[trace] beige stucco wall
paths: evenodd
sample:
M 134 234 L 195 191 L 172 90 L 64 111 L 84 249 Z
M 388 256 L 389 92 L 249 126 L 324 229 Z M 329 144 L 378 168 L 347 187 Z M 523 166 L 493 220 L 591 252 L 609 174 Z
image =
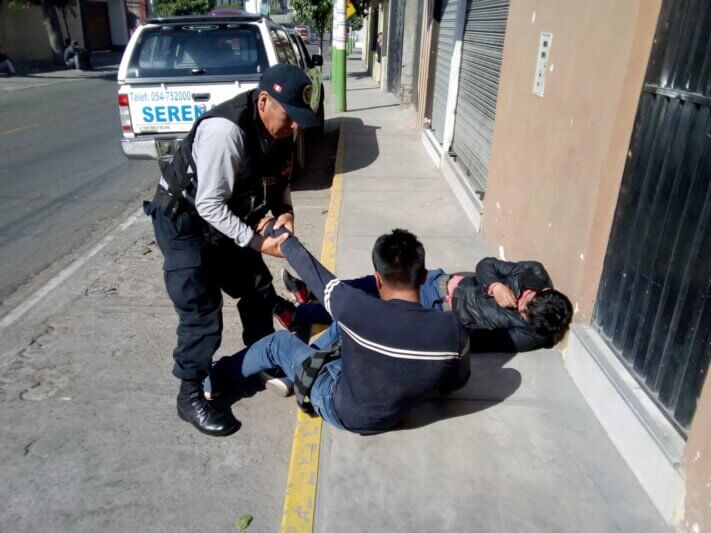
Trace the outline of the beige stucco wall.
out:
M 543 261 L 558 287 L 570 296 L 577 310 L 576 322 L 590 322 L 640 94 L 662 0 L 599 0 L 593 3 L 586 0 L 517 0 L 511 2 L 498 97 L 496 121 L 482 225 L 484 236 L 510 260 L 533 258 Z M 705 386 L 688 438 L 682 470 L 687 482 L 684 513 L 680 526 L 687 531 L 711 531 L 711 386 Z M 532 90 L 540 32 L 553 32 L 544 97 L 537 97 Z
M 684 502 L 684 516 L 681 525 L 683 530 L 696 533 L 702 533 L 711 531 L 711 386 L 707 380 L 700 396 L 696 413 L 688 437 L 682 469 L 686 479 L 686 494 Z
M 497 251 L 501 245 L 507 260 L 537 258 L 546 265 L 558 287 L 569 295 L 577 310 L 575 320 L 589 322 L 600 276 L 636 110 L 659 12 L 660 0 L 599 0 L 592 2 L 585 0 L 518 0 L 511 3 L 504 50 L 494 135 L 482 227 L 484 234 Z M 543 98 L 532 94 L 540 32 L 553 32 Z
M 22 9 L 9 9 L 4 1 L 0 6 L 0 48 L 15 61 L 42 60 L 51 60 L 52 56 L 48 38 L 41 17 L 41 8 L 34 6 Z M 72 8 L 77 17 L 73 16 L 70 9 L 67 13 L 67 21 L 72 39 L 78 41 L 83 47 L 83 36 L 79 14 L 78 1 Z M 63 18 L 60 11 L 57 11 L 63 38 L 67 37 Z

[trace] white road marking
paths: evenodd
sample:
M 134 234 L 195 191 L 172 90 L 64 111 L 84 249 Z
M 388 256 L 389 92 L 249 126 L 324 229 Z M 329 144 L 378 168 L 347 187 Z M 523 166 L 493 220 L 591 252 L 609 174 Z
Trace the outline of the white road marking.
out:
M 139 208 L 114 230 L 100 241 L 84 255 L 76 259 L 31 295 L 21 304 L 16 307 L 6 314 L 0 321 L 0 330 L 6 329 L 15 322 L 34 306 L 51 292 L 65 281 L 90 259 L 96 255 L 120 234 L 137 221 L 143 208 Z

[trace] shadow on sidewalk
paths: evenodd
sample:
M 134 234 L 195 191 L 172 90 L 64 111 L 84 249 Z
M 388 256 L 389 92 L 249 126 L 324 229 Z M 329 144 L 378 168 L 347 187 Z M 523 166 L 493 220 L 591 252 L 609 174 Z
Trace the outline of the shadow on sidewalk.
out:
M 472 414 L 486 409 L 502 402 L 516 392 L 522 383 L 522 377 L 519 371 L 511 368 L 503 368 L 516 354 L 510 353 L 472 353 L 471 368 L 471 376 L 466 385 L 449 396 L 436 398 L 428 401 L 417 407 L 407 415 L 395 430 L 409 430 L 423 427 L 438 421 Z
M 386 108 L 390 108 L 394 107 L 401 108 L 400 104 L 388 104 L 386 105 L 382 105 L 367 107 L 356 108 L 348 109 L 348 112 L 364 111 L 368 110 Z
M 211 403 L 218 409 L 222 411 L 228 411 L 232 412 L 233 405 L 244 399 L 252 397 L 261 391 L 265 391 L 265 387 L 255 375 L 239 383 L 232 383 L 216 398 Z
M 371 165 L 379 156 L 379 147 L 376 132 L 381 127 L 367 125 L 359 118 L 345 116 L 341 118 L 341 128 L 343 128 L 346 139 L 346 157 L 344 157 L 343 168 L 343 173 L 353 172 Z
M 324 123 L 323 133 L 307 130 L 307 145 L 306 164 L 305 168 L 294 172 L 291 179 L 291 191 L 321 190 L 330 188 L 333 179 L 339 132 L 338 119 L 327 119 Z
M 308 150 L 306 167 L 292 176 L 291 190 L 297 191 L 326 189 L 331 187 L 335 168 L 335 163 L 340 127 L 346 136 L 346 143 L 347 156 L 343 160 L 343 173 L 352 172 L 367 167 L 379 157 L 379 151 L 376 132 L 379 127 L 365 125 L 361 118 L 347 117 L 340 117 L 326 120 L 323 133 L 319 138 L 315 132 L 310 134 L 307 142 Z

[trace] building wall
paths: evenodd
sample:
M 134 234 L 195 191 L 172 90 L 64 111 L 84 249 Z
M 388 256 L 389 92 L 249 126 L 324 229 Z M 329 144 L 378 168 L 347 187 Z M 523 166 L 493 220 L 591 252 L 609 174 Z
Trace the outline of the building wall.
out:
M 128 35 L 126 10 L 124 0 L 108 0 L 108 6 L 110 26 L 112 46 L 120 47 L 125 46 L 128 42 Z
M 0 48 L 15 61 L 25 61 L 52 60 L 52 53 L 46 31 L 42 22 L 41 9 L 35 5 L 22 9 L 9 9 L 4 2 L 0 8 Z M 74 3 L 73 9 L 67 11 L 67 21 L 71 38 L 78 41 L 83 47 L 83 39 L 78 2 Z M 63 38 L 67 38 L 64 20 L 60 11 L 57 11 Z M 72 15 L 72 10 L 76 15 Z
M 400 100 L 403 105 L 409 105 L 412 101 L 417 82 L 417 68 L 419 60 L 419 56 L 420 36 L 418 30 L 418 23 L 422 18 L 421 2 L 418 0 L 406 0 L 405 4 L 404 19 L 404 27 L 401 77 Z
M 589 322 L 598 285 L 637 106 L 660 7 L 660 0 L 596 1 L 519 0 L 511 3 L 506 35 L 482 228 L 487 239 L 510 260 L 536 258 L 544 262 L 558 287 L 569 295 L 576 308 L 576 321 Z M 540 32 L 553 32 L 543 98 L 532 94 Z
M 698 406 L 688 437 L 682 469 L 686 479 L 686 496 L 684 502 L 684 516 L 681 525 L 684 531 L 704 533 L 711 530 L 711 486 L 711 386 L 706 382 L 699 399 Z
M 640 94 L 659 13 L 661 0 L 595 1 L 517 0 L 510 7 L 498 98 L 496 120 L 482 224 L 483 233 L 496 250 L 510 260 L 537 258 L 547 266 L 558 288 L 569 294 L 576 308 L 576 322 L 590 323 Z M 686 482 L 686 493 L 681 527 L 688 531 L 704 531 L 711 522 L 711 386 L 704 387 L 686 445 L 682 469 Z M 543 98 L 532 93 L 540 32 L 553 32 Z

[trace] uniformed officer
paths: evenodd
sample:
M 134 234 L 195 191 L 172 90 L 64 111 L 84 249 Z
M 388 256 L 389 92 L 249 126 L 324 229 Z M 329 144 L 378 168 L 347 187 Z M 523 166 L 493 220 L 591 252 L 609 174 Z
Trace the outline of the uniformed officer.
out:
M 178 416 L 204 433 L 215 436 L 229 435 L 238 429 L 238 423 L 230 412 L 220 411 L 205 399 L 201 382 L 209 373 L 213 355 L 220 345 L 222 328 L 222 291 L 239 300 L 238 309 L 243 327 L 243 340 L 247 346 L 273 331 L 272 312 L 278 298 L 272 285 L 272 277 L 260 254 L 282 257 L 278 247 L 282 239 L 261 237 L 257 230 L 274 217 L 276 225 L 293 231 L 294 221 L 289 185 L 294 148 L 293 137 L 297 129 L 317 126 L 318 120 L 310 107 L 312 84 L 305 72 L 293 65 L 279 64 L 265 71 L 256 89 L 239 95 L 199 117 L 168 165 L 164 166 L 156 197 L 143 208 L 152 217 L 157 242 L 164 255 L 164 277 L 167 291 L 179 316 L 173 373 L 181 382 L 177 403 Z

